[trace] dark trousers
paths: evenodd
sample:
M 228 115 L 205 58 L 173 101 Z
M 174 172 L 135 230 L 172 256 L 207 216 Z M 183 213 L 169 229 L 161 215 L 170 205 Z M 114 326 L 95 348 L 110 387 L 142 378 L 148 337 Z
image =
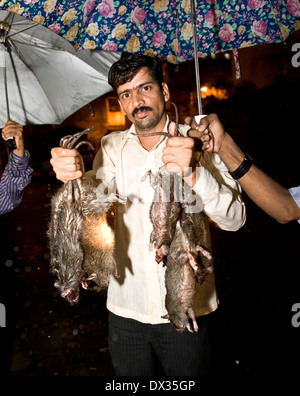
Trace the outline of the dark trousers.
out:
M 117 376 L 151 376 L 156 375 L 179 376 L 202 376 L 211 374 L 211 352 L 206 321 L 205 317 L 197 318 L 199 328 L 198 332 L 191 333 L 185 329 L 180 335 L 170 323 L 153 325 L 149 324 L 145 324 L 134 320 L 117 316 L 109 312 L 109 347 L 113 365 Z

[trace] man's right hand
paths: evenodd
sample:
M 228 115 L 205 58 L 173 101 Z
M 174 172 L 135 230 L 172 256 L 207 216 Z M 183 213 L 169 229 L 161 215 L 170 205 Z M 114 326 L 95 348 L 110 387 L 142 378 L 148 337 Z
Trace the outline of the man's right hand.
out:
M 191 128 L 188 132 L 188 136 L 195 139 L 199 139 L 203 142 L 202 150 L 210 153 L 214 152 L 220 154 L 220 150 L 223 142 L 226 137 L 227 133 L 225 132 L 224 128 L 216 114 L 209 114 L 201 119 L 199 124 L 196 123 L 193 117 L 186 117 L 185 121 Z
M 84 167 L 84 163 L 82 157 L 77 150 L 73 149 L 67 149 L 59 147 L 56 147 L 51 150 L 51 157 L 50 162 L 56 175 L 57 179 L 65 183 L 65 182 L 83 177 L 85 172 Z

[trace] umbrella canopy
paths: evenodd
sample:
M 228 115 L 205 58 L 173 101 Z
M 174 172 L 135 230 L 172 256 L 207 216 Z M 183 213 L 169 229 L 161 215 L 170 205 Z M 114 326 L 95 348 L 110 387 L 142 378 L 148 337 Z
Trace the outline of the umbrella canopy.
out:
M 97 52 L 98 61 L 96 70 L 89 57 L 89 51 L 83 52 L 79 58 L 72 45 L 66 40 L 41 25 L 16 14 L 6 11 L 0 11 L 0 95 L 1 99 L 0 114 L 0 128 L 4 126 L 9 118 L 23 125 L 30 124 L 59 124 L 66 118 L 91 101 L 112 89 L 107 82 L 107 76 L 109 68 L 114 61 L 118 59 L 119 54 L 101 51 Z
M 2 7 L 26 16 L 46 26 L 61 35 L 81 49 L 100 50 L 149 54 L 153 54 L 172 63 L 179 63 L 189 60 L 195 59 L 196 78 L 199 114 L 202 114 L 198 57 L 209 55 L 222 51 L 235 50 L 239 48 L 262 44 L 283 42 L 294 30 L 300 27 L 300 9 L 299 0 L 208 0 L 204 1 L 188 0 L 133 0 L 129 1 L 121 0 L 117 1 L 109 0 L 79 0 L 75 1 L 55 0 L 40 1 L 34 0 L 13 1 L 5 0 Z
M 192 5 L 195 4 L 195 25 L 197 41 L 197 50 L 199 57 L 219 52 L 255 45 L 280 42 L 300 26 L 300 6 L 298 0 L 276 0 L 272 1 L 262 0 L 248 0 L 244 1 L 212 0 L 201 1 L 187 0 L 155 0 L 125 1 L 104 0 L 96 2 L 97 5 L 91 15 L 83 36 L 81 36 L 80 48 L 86 48 L 145 53 L 153 53 L 172 63 L 180 63 L 194 58 L 192 15 Z M 85 3 L 95 3 L 93 0 Z
M 80 49 L 97 49 L 123 52 L 148 53 L 153 53 L 166 60 L 173 63 L 180 63 L 194 58 L 193 33 L 191 3 L 195 2 L 195 19 L 198 55 L 202 56 L 244 47 L 261 44 L 281 42 L 289 35 L 300 27 L 300 7 L 299 0 L 197 0 L 121 0 L 117 1 L 109 0 L 49 0 L 45 1 L 37 0 L 0 0 L 0 9 L 7 9 L 33 20 L 49 28 L 65 38 L 73 44 L 79 44 Z
M 90 1 L 86 0 L 5 0 L 0 0 L 0 9 L 11 11 L 46 27 L 63 37 L 74 45 L 79 42 L 82 35 L 85 34 L 85 30 L 89 22 L 90 16 L 96 5 L 95 0 Z
M 175 64 L 194 59 L 195 63 L 199 114 L 202 114 L 198 57 L 256 45 L 282 42 L 292 33 L 300 27 L 300 7 L 299 0 L 147 0 L 79 0 L 75 1 L 57 0 L 40 1 L 36 0 L 23 0 L 16 1 L 2 0 L 2 8 L 8 9 L 32 19 L 63 36 L 79 49 L 84 49 L 151 54 Z

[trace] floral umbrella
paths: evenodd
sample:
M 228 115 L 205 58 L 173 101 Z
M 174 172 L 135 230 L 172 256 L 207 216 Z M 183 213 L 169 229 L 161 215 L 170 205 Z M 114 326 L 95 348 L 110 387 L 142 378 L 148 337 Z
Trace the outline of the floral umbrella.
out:
M 193 33 L 191 5 L 191 0 L 155 0 L 125 1 L 101 0 L 92 12 L 85 33 L 81 38 L 80 48 L 84 48 L 146 53 L 153 53 L 172 63 L 180 63 L 194 58 Z M 282 42 L 285 38 L 300 26 L 300 7 L 299 0 L 276 0 L 272 1 L 262 0 L 211 0 L 201 1 L 197 0 L 195 4 L 195 17 L 198 55 L 203 56 L 222 51 L 226 51 L 243 47 L 268 43 Z M 88 0 L 86 4 L 94 4 L 95 0 Z
M 90 16 L 89 22 L 79 44 L 79 49 L 98 49 L 137 53 L 154 54 L 171 63 L 179 63 L 194 59 L 195 65 L 199 115 L 202 113 L 198 57 L 209 55 L 222 51 L 234 50 L 239 48 L 262 44 L 283 42 L 294 30 L 300 27 L 300 7 L 299 0 L 276 0 L 272 1 L 262 0 L 208 0 L 204 1 L 184 0 L 158 0 L 122 1 L 104 0 L 97 2 L 93 0 L 87 0 L 86 9 Z M 235 50 L 236 67 L 239 70 L 237 55 Z M 94 5 L 94 10 L 90 11 Z
M 24 0 L 20 1 L 16 0 L 0 0 L 0 9 L 13 12 L 44 26 L 63 37 L 74 45 L 79 41 L 81 32 L 82 34 L 89 21 L 88 15 L 92 9 L 86 7 L 88 2 L 85 0 L 77 0 L 73 1 L 63 0 Z
M 0 8 L 8 9 L 40 23 L 64 37 L 79 49 L 97 49 L 121 52 L 127 52 L 149 54 L 154 54 L 171 63 L 179 63 L 190 60 L 195 59 L 196 73 L 198 66 L 198 57 L 209 55 L 222 51 L 236 50 L 240 48 L 263 44 L 282 42 L 292 33 L 300 27 L 300 7 L 299 0 L 142 0 L 79 0 L 75 1 L 57 0 L 24 0 L 20 1 L 0 0 Z
M 79 49 L 99 49 L 123 52 L 153 53 L 166 60 L 173 63 L 180 63 L 194 58 L 192 15 L 191 10 L 191 0 L 73 0 L 0 0 L 0 9 L 10 10 L 47 27 L 65 38 L 73 44 L 79 45 Z M 195 17 L 198 55 L 202 56 L 224 51 L 260 44 L 281 42 L 300 27 L 300 0 L 195 0 Z

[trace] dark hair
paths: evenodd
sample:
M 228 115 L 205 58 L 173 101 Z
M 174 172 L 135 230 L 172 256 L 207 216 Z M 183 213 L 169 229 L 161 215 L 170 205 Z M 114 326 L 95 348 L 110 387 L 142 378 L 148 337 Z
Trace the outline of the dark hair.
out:
M 121 58 L 112 65 L 109 71 L 108 77 L 108 81 L 116 93 L 119 86 L 127 82 L 132 80 L 139 70 L 143 67 L 147 67 L 149 72 L 162 90 L 163 74 L 161 64 L 158 58 L 153 56 L 148 56 L 140 54 L 122 53 Z

